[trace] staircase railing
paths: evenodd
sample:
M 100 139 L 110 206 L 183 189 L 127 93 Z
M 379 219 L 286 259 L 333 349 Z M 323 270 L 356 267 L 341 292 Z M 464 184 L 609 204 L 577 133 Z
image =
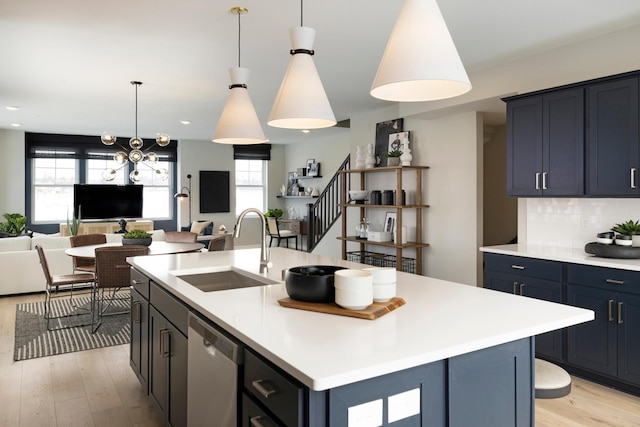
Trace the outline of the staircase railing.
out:
M 307 252 L 311 252 L 326 234 L 331 227 L 338 219 L 343 211 L 340 205 L 342 198 L 342 189 L 350 187 L 348 180 L 350 179 L 350 174 L 338 173 L 342 171 L 350 169 L 350 155 L 348 155 L 331 179 L 325 188 L 314 203 L 307 204 Z M 345 178 L 347 181 L 347 186 L 343 187 L 342 182 Z

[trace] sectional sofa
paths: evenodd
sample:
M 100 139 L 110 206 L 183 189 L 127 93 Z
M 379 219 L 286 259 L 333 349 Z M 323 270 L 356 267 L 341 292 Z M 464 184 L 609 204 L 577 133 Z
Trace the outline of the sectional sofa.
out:
M 68 274 L 73 272 L 71 257 L 65 254 L 65 249 L 70 248 L 70 241 L 68 236 L 60 236 L 59 234 L 49 235 L 34 233 L 33 237 L 23 236 L 8 238 L 0 238 L 0 296 L 5 295 L 39 292 L 43 292 L 45 288 L 45 278 L 35 248 L 38 244 L 43 247 L 51 273 L 55 275 L 60 274 Z M 164 240 L 164 230 L 153 230 L 153 240 Z M 118 234 L 107 234 L 107 242 L 119 242 L 122 237 Z

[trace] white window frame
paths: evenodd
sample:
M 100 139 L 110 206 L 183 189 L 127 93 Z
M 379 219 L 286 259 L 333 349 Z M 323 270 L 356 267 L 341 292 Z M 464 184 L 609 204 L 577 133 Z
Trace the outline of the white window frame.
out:
M 267 181 L 267 172 L 268 162 L 265 160 L 234 160 L 235 180 L 235 189 L 236 195 L 235 213 L 237 217 L 247 206 L 241 206 L 238 202 L 240 199 L 238 191 L 244 188 L 262 188 L 262 195 L 261 206 L 250 206 L 254 207 L 262 212 L 265 212 L 267 203 L 267 196 L 268 192 Z M 262 166 L 262 171 L 261 178 L 262 182 L 260 185 L 242 184 L 238 184 L 238 162 L 261 162 Z M 245 172 L 243 169 L 241 172 Z

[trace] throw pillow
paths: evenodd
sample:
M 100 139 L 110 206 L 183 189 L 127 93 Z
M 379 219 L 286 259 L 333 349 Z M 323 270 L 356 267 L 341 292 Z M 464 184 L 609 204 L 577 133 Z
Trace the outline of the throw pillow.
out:
M 212 224 L 212 221 L 203 221 L 201 222 L 193 222 L 191 226 L 190 231 L 195 233 L 199 235 L 203 235 L 204 229 L 208 226 Z

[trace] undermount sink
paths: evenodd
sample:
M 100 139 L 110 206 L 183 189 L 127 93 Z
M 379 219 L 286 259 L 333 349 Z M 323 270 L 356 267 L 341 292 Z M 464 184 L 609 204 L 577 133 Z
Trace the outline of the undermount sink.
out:
M 202 271 L 202 269 L 175 271 L 170 271 L 171 274 L 204 292 L 209 292 L 248 287 L 263 286 L 273 284 L 277 284 L 278 282 L 262 277 L 257 277 L 253 276 L 249 273 L 234 269 L 230 267 L 213 271 Z

